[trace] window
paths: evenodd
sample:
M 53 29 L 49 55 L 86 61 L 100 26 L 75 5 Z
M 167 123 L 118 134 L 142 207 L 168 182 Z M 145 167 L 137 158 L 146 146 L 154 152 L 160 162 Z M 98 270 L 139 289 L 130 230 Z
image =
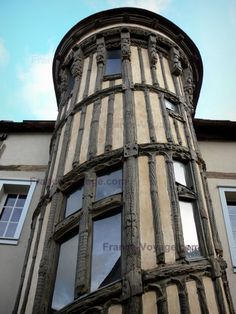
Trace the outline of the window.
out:
M 22 228 L 27 212 L 36 182 L 27 181 L 23 180 L 22 181 L 8 180 L 0 180 L 0 243 L 11 244 L 17 244 L 17 240 L 19 239 Z
M 184 163 L 178 161 L 174 161 L 173 163 L 174 167 L 175 178 L 176 182 L 181 184 L 185 186 L 188 186 L 189 184 L 188 172 L 187 165 Z
M 74 293 L 76 273 L 77 255 L 79 238 L 77 233 L 65 241 L 60 245 L 60 250 L 58 264 L 55 284 L 53 297 L 52 304 L 52 309 L 58 310 L 70 303 L 74 301 Z
M 226 228 L 229 244 L 232 262 L 235 273 L 236 271 L 236 188 L 224 187 L 219 188 L 221 201 L 222 204 L 224 217 Z
M 171 101 L 170 101 L 165 98 L 164 101 L 166 108 L 176 113 L 178 113 L 178 109 L 176 104 L 175 104 Z
M 183 234 L 186 252 L 186 254 L 188 258 L 192 258 L 200 256 L 199 244 L 196 227 L 194 216 L 194 214 L 193 203 L 180 201 L 179 203 L 180 209 L 180 213 L 181 217 Z
M 72 214 L 76 212 L 82 208 L 83 190 L 83 186 L 82 186 L 75 190 L 67 196 L 65 212 L 65 217 L 67 217 Z
M 120 74 L 121 72 L 121 53 L 120 49 L 115 49 L 117 50 L 108 50 L 107 53 L 106 67 L 105 71 L 105 75 L 109 75 Z
M 117 194 L 122 192 L 122 171 L 123 170 L 119 169 L 112 172 L 103 175 L 99 175 L 97 178 L 96 191 L 96 200 L 100 200 L 101 199 L 112 195 Z
M 54 237 L 57 243 L 57 248 L 59 251 L 57 265 L 55 265 L 55 281 L 52 285 L 53 293 L 51 304 L 52 310 L 59 310 L 63 308 L 74 301 L 74 300 L 113 283 L 121 278 L 121 228 L 122 206 L 122 169 L 115 169 L 97 174 L 90 169 L 89 174 L 83 184 L 78 183 L 76 188 L 71 189 L 69 194 L 66 189 L 62 209 L 64 214 L 58 215 L 63 218 L 56 226 Z M 79 272 L 84 261 L 90 266 L 85 269 L 86 274 L 82 280 Z M 79 239 L 84 243 L 80 251 L 80 246 Z M 89 230 L 88 234 L 85 235 L 85 230 Z M 116 197 L 108 197 L 116 194 Z
M 178 160 L 174 160 L 173 163 L 175 179 L 178 195 L 181 221 L 184 241 L 186 253 L 186 257 L 190 259 L 195 258 L 201 256 L 201 252 L 199 244 L 198 235 L 196 225 L 196 195 L 193 189 L 192 179 L 190 165 L 184 162 Z
M 120 279 L 121 273 L 120 275 L 121 268 L 120 270 L 121 243 L 121 213 L 116 214 L 99 220 L 94 220 L 93 225 L 93 239 L 92 258 L 91 281 L 91 292 L 99 288 L 117 280 Z M 109 233 L 109 243 L 107 236 Z

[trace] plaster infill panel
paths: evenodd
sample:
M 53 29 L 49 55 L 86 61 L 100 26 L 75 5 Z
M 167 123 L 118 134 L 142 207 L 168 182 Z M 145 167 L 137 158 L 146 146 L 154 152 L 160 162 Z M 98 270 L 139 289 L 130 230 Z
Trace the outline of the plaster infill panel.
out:
M 157 93 L 150 93 L 150 98 L 151 108 L 153 120 L 157 142 L 164 143 L 166 143 L 167 142 L 164 125 L 161 108 L 160 101 Z
M 169 63 L 167 58 L 163 57 L 163 61 L 165 74 L 169 91 L 175 94 L 176 94 L 175 87 L 173 81 L 172 75 L 170 71 Z
M 117 149 L 122 147 L 123 145 L 123 136 L 124 128 L 123 109 L 123 95 L 120 93 L 116 94 L 115 93 L 114 106 L 113 127 L 112 147 L 112 149 Z
M 165 263 L 175 263 L 175 243 L 172 222 L 172 218 L 171 204 L 169 196 L 166 167 L 165 160 L 164 156 L 156 156 L 156 171 L 159 202 L 161 221 L 162 228 L 163 232 L 163 236 L 165 248 Z
M 120 305 L 113 305 L 111 306 L 110 306 L 108 310 L 108 314 L 122 314 L 122 306 Z
M 83 134 L 82 139 L 81 149 L 80 153 L 80 157 L 79 159 L 81 164 L 87 160 L 88 147 L 89 145 L 89 140 L 91 124 L 93 109 L 94 104 L 91 104 L 87 106 L 85 121 Z
M 168 313 L 171 314 L 180 314 L 180 308 L 179 299 L 178 290 L 177 286 L 173 284 L 174 285 L 171 285 L 167 286 L 166 291 L 167 297 L 168 309 Z
M 152 82 L 151 70 L 150 68 L 149 57 L 148 50 L 143 48 L 141 49 L 142 53 L 144 67 L 144 71 L 146 82 L 146 84 L 150 84 L 151 86 Z
M 186 285 L 188 296 L 189 303 L 190 307 L 191 314 L 201 314 L 201 310 L 199 302 L 198 294 L 196 284 L 194 280 L 187 282 Z
M 79 127 L 80 123 L 81 111 L 80 111 L 76 113 L 73 118 L 72 125 L 70 140 L 66 158 L 66 160 L 64 174 L 68 173 L 71 169 L 72 171 L 72 165 L 74 157 L 76 146 L 78 134 Z
M 108 101 L 108 97 L 106 97 L 102 99 L 101 106 L 101 111 L 99 121 L 98 135 L 97 146 L 97 155 L 104 154 L 106 135 L 107 119 Z
M 143 311 L 143 313 L 152 314 L 158 314 L 157 311 L 157 306 L 156 301 L 157 303 L 156 292 L 154 291 L 149 291 L 151 292 L 147 292 L 142 295 Z
M 77 102 L 80 102 L 83 98 L 84 93 L 85 89 L 86 82 L 88 70 L 89 61 L 89 57 L 85 58 L 83 66 L 83 70 L 81 80 L 80 87 L 77 98 Z
M 204 285 L 207 302 L 208 308 L 210 313 L 218 314 L 219 313 L 216 300 L 215 292 L 213 284 L 212 279 L 207 277 L 204 277 L 203 280 L 203 285 Z
M 94 93 L 95 91 L 95 87 L 97 72 L 97 66 L 96 57 L 97 53 L 93 54 L 93 56 L 91 72 L 92 75 L 90 77 L 89 88 L 88 95 L 90 95 Z
M 140 65 L 139 61 L 138 48 L 133 46 L 131 46 L 131 58 L 132 74 L 133 82 L 136 83 L 141 83 L 141 78 Z
M 139 144 L 148 143 L 150 142 L 149 132 L 149 128 L 147 118 L 147 113 L 145 100 L 144 93 L 141 91 L 136 91 L 134 92 L 135 110 L 135 115 L 137 134 L 137 141 Z
M 150 188 L 149 169 L 148 164 L 148 157 L 138 157 L 139 183 L 139 200 L 140 220 L 141 256 L 141 265 L 142 269 L 151 269 L 156 267 L 155 240 L 154 235 L 153 217 L 151 197 Z

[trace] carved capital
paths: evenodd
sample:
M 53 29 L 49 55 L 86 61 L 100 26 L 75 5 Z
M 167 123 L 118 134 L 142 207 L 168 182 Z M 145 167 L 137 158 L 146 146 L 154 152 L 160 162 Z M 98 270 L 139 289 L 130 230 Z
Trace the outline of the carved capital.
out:
M 189 100 L 189 102 L 192 106 L 193 102 L 193 98 L 194 86 L 195 88 L 193 81 L 192 68 L 191 70 L 190 65 L 188 68 L 184 70 L 184 90 L 185 94 Z
M 130 36 L 129 32 L 122 32 L 121 35 L 121 49 L 122 59 L 125 60 L 125 59 L 130 60 L 131 53 L 130 46 Z
M 71 71 L 72 75 L 74 78 L 83 76 L 82 75 L 82 71 L 83 57 L 82 51 L 79 49 L 75 51 L 73 57 L 73 62 L 71 66 Z
M 104 38 L 98 38 L 97 41 L 97 55 L 96 57 L 97 63 L 101 63 L 104 64 L 105 62 L 106 49 L 105 46 Z
M 149 38 L 148 47 L 150 59 L 150 63 L 151 67 L 156 67 L 156 64 L 158 60 L 158 57 L 156 49 L 156 36 L 150 35 Z
M 179 76 L 182 72 L 182 67 L 180 59 L 180 54 L 179 50 L 175 47 L 172 47 L 170 51 L 171 68 L 171 73 L 174 75 Z
M 59 76 L 60 78 L 60 90 L 62 93 L 67 91 L 68 85 L 68 75 L 66 69 L 61 69 Z

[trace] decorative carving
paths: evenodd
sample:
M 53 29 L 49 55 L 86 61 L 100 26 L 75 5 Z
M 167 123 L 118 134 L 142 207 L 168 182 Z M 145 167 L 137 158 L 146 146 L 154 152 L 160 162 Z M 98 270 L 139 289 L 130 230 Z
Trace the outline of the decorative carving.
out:
M 121 35 L 121 52 L 123 60 L 128 59 L 126 60 L 130 60 L 131 53 L 130 46 L 130 36 L 128 32 L 122 32 Z
M 158 57 L 156 47 L 156 37 L 152 35 L 150 35 L 149 40 L 148 46 L 150 59 L 150 63 L 151 67 L 152 67 L 156 68 L 156 64 L 158 60 Z
M 71 66 L 71 71 L 72 75 L 74 78 L 79 77 L 83 76 L 82 75 L 83 59 L 83 55 L 81 49 L 79 49 L 75 51 L 73 57 L 73 62 Z
M 97 53 L 96 57 L 97 63 L 101 63 L 104 64 L 105 62 L 105 56 L 106 52 L 104 38 L 100 38 L 98 39 L 97 40 Z
M 66 92 L 68 88 L 68 75 L 66 69 L 61 69 L 59 76 L 60 78 L 60 89 L 61 93 Z
M 184 70 L 184 91 L 187 98 L 189 102 L 189 105 L 193 106 L 193 98 L 194 86 L 195 88 L 193 81 L 192 69 L 190 68 L 190 64 L 187 69 Z
M 172 47 L 170 51 L 171 68 L 171 73 L 174 75 L 179 76 L 182 72 L 182 67 L 180 59 L 180 54 L 178 49 L 176 48 L 178 47 Z
M 126 144 L 124 147 L 124 157 L 136 156 L 138 155 L 138 145 L 136 144 Z

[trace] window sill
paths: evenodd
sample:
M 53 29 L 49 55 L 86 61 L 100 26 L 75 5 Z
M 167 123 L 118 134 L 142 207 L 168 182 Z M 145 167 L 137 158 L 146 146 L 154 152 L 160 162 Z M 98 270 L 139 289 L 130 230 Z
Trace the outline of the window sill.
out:
M 104 75 L 103 80 L 103 81 L 114 80 L 122 78 L 122 77 L 121 73 L 117 73 L 117 74 L 108 75 Z
M 0 244 L 9 245 L 17 245 L 18 243 L 18 239 L 0 239 Z
M 113 297 L 115 295 L 119 296 L 121 292 L 122 287 L 121 283 L 121 279 L 110 284 L 100 288 L 92 292 L 90 292 L 79 297 L 72 303 L 71 303 L 64 307 L 59 310 L 51 310 L 51 313 L 55 313 L 59 314 L 70 313 L 75 311 L 79 313 L 81 308 L 90 307 L 92 303 L 93 304 L 94 304 L 96 300 L 103 299 L 104 297 L 108 298 L 109 295 Z

